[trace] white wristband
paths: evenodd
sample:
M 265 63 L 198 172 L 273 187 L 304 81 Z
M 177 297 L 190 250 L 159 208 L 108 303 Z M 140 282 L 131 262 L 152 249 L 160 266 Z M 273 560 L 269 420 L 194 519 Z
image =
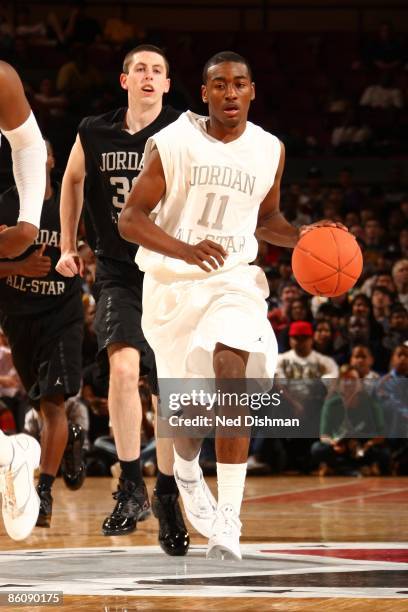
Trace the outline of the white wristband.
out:
M 32 111 L 27 120 L 20 126 L 12 130 L 3 132 L 10 144 L 12 152 L 13 172 L 19 195 L 20 205 L 20 211 L 18 221 L 24 221 L 30 223 L 39 228 L 46 183 L 46 166 L 47 153 L 45 144 Z

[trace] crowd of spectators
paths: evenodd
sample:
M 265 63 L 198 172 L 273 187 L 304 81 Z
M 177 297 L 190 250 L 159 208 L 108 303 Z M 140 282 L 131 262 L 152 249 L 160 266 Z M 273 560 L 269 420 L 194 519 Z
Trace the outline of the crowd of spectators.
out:
M 393 470 L 406 471 L 408 447 L 406 438 L 408 431 L 408 262 L 406 249 L 408 221 L 406 195 L 402 193 L 395 199 L 392 187 L 373 192 L 369 185 L 353 186 L 351 167 L 341 169 L 336 184 L 325 184 L 317 167 L 312 167 L 305 185 L 285 185 L 280 203 L 285 214 L 297 226 L 323 218 L 334 218 L 344 223 L 356 237 L 363 252 L 364 260 L 363 272 L 356 286 L 348 293 L 330 299 L 305 294 L 292 276 L 289 252 L 263 244 L 259 250 L 258 263 L 264 267 L 269 281 L 268 316 L 278 340 L 279 354 L 277 376 L 289 386 L 285 401 L 288 413 L 312 418 L 317 413 L 320 424 L 320 440 L 305 439 L 280 441 L 280 453 L 284 455 L 286 467 L 309 472 L 320 467 L 322 473 L 389 473 Z M 255 472 L 277 467 L 270 452 L 270 442 L 256 443 L 256 452 L 251 456 L 250 466 Z M 360 426 L 365 425 L 374 437 L 353 436 L 350 427 L 353 416 Z M 334 383 L 310 387 L 310 381 L 329 379 Z
M 311 472 L 319 468 L 322 474 L 388 474 L 392 472 L 408 473 L 408 264 L 407 249 L 408 221 L 408 197 L 402 193 L 399 198 L 385 186 L 382 194 L 374 193 L 369 185 L 354 187 L 351 168 L 341 168 L 336 184 L 326 184 L 318 168 L 312 167 L 304 184 L 285 184 L 282 189 L 281 206 L 284 213 L 296 225 L 312 222 L 327 215 L 344 223 L 356 236 L 364 255 L 363 273 L 356 286 L 348 293 L 330 299 L 306 294 L 293 278 L 289 250 L 260 243 L 257 264 L 263 266 L 269 283 L 268 317 L 277 337 L 279 352 L 277 372 L 280 387 L 285 386 L 284 409 L 286 415 L 313 417 L 317 429 L 307 437 L 287 439 L 253 439 L 248 471 L 258 473 L 288 470 Z M 79 249 L 85 268 L 82 284 L 85 325 L 83 352 L 83 385 L 80 393 L 67 407 L 70 419 L 83 427 L 86 432 L 89 474 L 106 474 L 115 460 L 114 444 L 109 431 L 108 402 L 108 372 L 103 370 L 96 358 L 97 345 L 93 326 L 95 306 L 92 290 L 95 268 L 95 261 L 82 224 Z M 26 415 L 28 404 L 11 362 L 6 339 L 2 336 L 0 350 L 0 420 L 5 430 L 26 428 L 38 435 L 42 425 L 32 410 Z M 147 473 L 153 473 L 155 460 L 152 439 L 152 413 L 151 398 L 143 382 L 144 398 L 145 461 Z M 206 470 L 214 469 L 213 443 L 209 441 L 203 449 L 203 464 Z M 353 436 L 350 423 L 360 432 L 359 436 Z
M 322 152 L 350 157 L 346 166 L 341 158 L 337 180 L 328 182 L 319 167 L 311 165 L 304 182 L 283 184 L 281 206 L 286 218 L 298 227 L 325 217 L 343 222 L 356 237 L 364 253 L 364 271 L 355 288 L 348 293 L 329 300 L 305 294 L 293 278 L 289 251 L 261 243 L 257 263 L 265 269 L 269 285 L 268 317 L 278 339 L 279 357 L 277 375 L 287 381 L 286 409 L 296 416 L 313 410 L 320 423 L 320 438 L 252 440 L 249 470 L 255 472 L 294 470 L 308 472 L 360 474 L 408 473 L 408 185 L 396 162 L 394 175 L 375 185 L 363 184 L 353 170 L 354 154 L 394 154 L 406 151 L 407 50 L 403 40 L 390 24 L 383 23 L 376 34 L 358 43 L 346 37 L 341 46 L 349 51 L 342 54 L 322 35 L 289 37 L 260 33 L 251 33 L 193 36 L 178 32 L 147 32 L 127 18 L 128 5 L 123 5 L 121 15 L 101 23 L 82 2 L 76 2 L 62 19 L 50 12 L 46 19 L 38 21 L 28 7 L 20 7 L 12 19 L 6 5 L 0 13 L 0 53 L 22 73 L 28 95 L 44 133 L 51 137 L 62 172 L 81 117 L 102 112 L 123 103 L 116 81 L 125 51 L 143 41 L 165 45 L 172 67 L 172 105 L 201 111 L 198 100 L 201 66 L 208 55 L 227 45 L 249 56 L 258 86 L 253 119 L 282 138 L 290 155 Z M 96 340 L 92 325 L 96 307 L 91 293 L 96 261 L 81 229 L 80 253 L 85 263 L 83 290 L 85 325 L 83 386 L 79 395 L 68 405 L 69 417 L 85 429 L 89 473 L 105 474 L 115 459 L 115 448 L 109 432 L 107 374 L 96 361 Z M 38 436 L 42 427 L 35 412 L 31 412 L 11 362 L 6 338 L 0 338 L 0 423 L 3 430 L 28 429 Z M 143 383 L 146 470 L 154 466 L 151 398 Z M 353 407 L 358 423 L 371 423 L 375 436 L 351 437 L 349 429 Z M 209 470 L 215 465 L 211 440 L 203 447 L 203 465 Z M 314 395 L 298 381 L 322 381 Z
M 78 0 L 39 19 L 34 9 L 22 4 L 3 3 L 0 13 L 0 56 L 13 64 L 22 76 L 31 102 L 41 117 L 41 123 L 63 160 L 85 108 L 88 115 L 115 107 L 121 99 L 117 78 L 124 55 L 133 46 L 146 41 L 165 47 L 171 63 L 172 88 L 168 99 L 176 108 L 202 110 L 199 93 L 202 66 L 211 54 L 227 47 L 238 50 L 251 60 L 257 86 L 257 100 L 252 111 L 252 118 L 281 137 L 291 155 L 312 155 L 316 153 L 328 153 L 336 155 L 385 154 L 406 152 L 408 121 L 407 103 L 408 85 L 408 45 L 403 35 L 396 31 L 391 23 L 381 23 L 375 32 L 336 32 L 324 33 L 272 32 L 199 32 L 191 33 L 174 30 L 147 31 L 138 21 L 129 4 L 123 4 L 113 17 L 101 19 L 96 8 Z

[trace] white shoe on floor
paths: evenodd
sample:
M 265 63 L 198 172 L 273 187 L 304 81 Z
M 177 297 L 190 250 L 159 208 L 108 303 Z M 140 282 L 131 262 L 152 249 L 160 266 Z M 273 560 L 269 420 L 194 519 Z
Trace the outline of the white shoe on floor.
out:
M 40 446 L 36 439 L 26 434 L 18 434 L 9 437 L 13 446 L 14 454 L 11 464 L 6 467 L 0 467 L 0 491 L 2 495 L 2 510 L 4 526 L 9 536 L 16 541 L 26 538 L 31 532 L 36 523 L 39 511 L 40 501 L 34 485 L 34 470 L 39 467 L 41 450 Z
M 202 471 L 200 468 L 200 478 L 195 481 L 190 481 L 182 480 L 178 475 L 174 466 L 174 475 L 188 520 L 198 532 L 208 538 L 211 536 L 213 524 L 217 507 L 216 502 L 209 488 L 204 479 Z
M 216 516 L 212 528 L 212 533 L 208 544 L 207 555 L 207 559 L 238 560 L 242 559 L 239 540 L 241 533 L 241 522 L 238 515 L 231 504 L 225 504 L 217 509 Z

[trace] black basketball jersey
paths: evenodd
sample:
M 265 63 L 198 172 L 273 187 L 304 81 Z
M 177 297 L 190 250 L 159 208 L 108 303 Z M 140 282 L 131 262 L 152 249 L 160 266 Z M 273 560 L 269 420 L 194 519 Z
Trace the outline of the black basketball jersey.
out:
M 44 255 L 51 257 L 51 267 L 47 277 L 35 278 L 17 275 L 10 275 L 4 278 L 0 278 L 0 313 L 12 316 L 33 316 L 61 306 L 65 300 L 71 297 L 73 293 L 80 291 L 81 281 L 79 276 L 68 278 L 61 275 L 54 269 L 60 257 L 60 183 L 53 183 L 53 196 L 44 202 L 41 216 L 39 234 L 34 244 L 15 260 L 24 259 L 41 245 L 46 244 Z M 15 186 L 0 195 L 0 224 L 11 226 L 16 224 L 19 213 L 19 196 Z
M 125 203 L 134 181 L 142 169 L 144 149 L 147 139 L 177 119 L 181 113 L 166 105 L 153 122 L 135 134 L 131 134 L 123 128 L 127 108 L 123 108 L 98 116 L 85 117 L 82 121 L 78 130 L 85 157 L 86 176 L 85 185 L 85 207 L 94 230 L 92 241 L 96 255 L 134 264 L 134 258 L 138 247 L 121 238 L 118 231 L 118 216 Z

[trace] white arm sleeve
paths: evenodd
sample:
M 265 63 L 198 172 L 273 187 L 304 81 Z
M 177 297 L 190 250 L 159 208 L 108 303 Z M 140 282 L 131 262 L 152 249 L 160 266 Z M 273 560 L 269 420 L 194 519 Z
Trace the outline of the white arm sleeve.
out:
M 17 128 L 9 131 L 3 131 L 4 136 L 8 139 L 12 150 L 13 172 L 19 195 L 20 209 L 18 221 L 25 221 L 39 228 L 46 183 L 46 161 L 47 157 L 46 146 L 32 111 L 27 120 Z

